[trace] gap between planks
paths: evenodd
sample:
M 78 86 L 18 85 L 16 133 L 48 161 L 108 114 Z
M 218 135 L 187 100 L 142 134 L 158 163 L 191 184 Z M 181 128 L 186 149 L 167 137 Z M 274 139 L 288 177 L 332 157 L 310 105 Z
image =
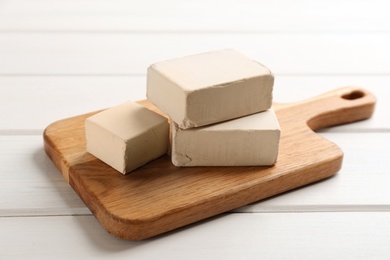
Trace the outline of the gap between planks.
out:
M 255 210 L 251 210 L 250 206 L 244 206 L 221 214 L 259 214 L 288 213 L 294 214 L 307 213 L 350 213 L 369 212 L 373 213 L 380 212 L 390 212 L 390 205 L 344 205 L 340 206 L 334 205 L 312 205 L 296 206 L 288 207 L 290 206 L 278 207 L 270 207 L 268 206 L 263 209 L 258 210 L 258 206 Z M 16 212 L 13 210 L 12 214 L 8 213 L 6 214 L 7 210 L 0 210 L 0 218 L 18 218 L 41 217 L 58 217 L 81 216 L 93 216 L 93 213 L 87 213 L 88 209 L 87 208 L 83 209 L 80 209 L 80 213 L 70 213 L 54 214 L 49 212 L 46 214 L 38 211 L 36 214 L 32 213 L 28 208 L 25 212 Z

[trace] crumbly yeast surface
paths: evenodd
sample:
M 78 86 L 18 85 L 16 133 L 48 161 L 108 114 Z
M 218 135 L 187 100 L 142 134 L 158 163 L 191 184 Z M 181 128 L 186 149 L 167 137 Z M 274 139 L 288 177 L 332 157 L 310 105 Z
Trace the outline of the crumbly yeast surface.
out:
M 160 115 L 138 104 L 130 102 L 126 102 L 118 106 L 106 110 L 86 119 L 85 125 L 86 129 L 87 151 L 104 162 L 123 174 L 127 173 L 166 153 L 169 146 L 169 127 L 168 120 Z
M 172 163 L 177 166 L 250 166 L 273 165 L 276 161 L 278 153 L 280 134 L 280 127 L 273 109 L 267 111 L 205 127 L 189 129 L 180 129 L 177 124 L 172 124 Z
M 184 129 L 202 126 L 248 115 L 269 109 L 272 104 L 272 94 L 274 78 L 270 70 L 261 64 L 248 58 L 233 50 L 223 50 L 194 55 L 160 62 L 153 64 L 148 68 L 147 77 L 147 97 L 154 104 L 177 123 L 179 127 Z

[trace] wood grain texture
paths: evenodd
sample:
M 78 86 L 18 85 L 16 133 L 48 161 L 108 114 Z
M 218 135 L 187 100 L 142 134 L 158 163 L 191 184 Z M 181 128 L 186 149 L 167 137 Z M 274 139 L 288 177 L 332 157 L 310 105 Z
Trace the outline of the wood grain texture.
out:
M 383 144 L 385 140 L 390 140 L 390 132 L 380 132 L 367 134 L 367 132 L 345 133 L 333 133 L 334 126 L 320 131 L 320 135 L 337 144 L 344 151 L 343 166 L 337 175 L 320 182 L 257 202 L 232 210 L 239 213 L 304 212 L 345 212 L 390 211 L 390 191 L 388 187 L 390 176 L 387 164 L 390 147 Z M 27 217 L 32 216 L 79 215 L 92 214 L 79 197 L 62 176 L 42 148 L 42 139 L 40 135 L 15 135 L 13 136 L 0 136 L 0 170 L 2 189 L 0 189 L 0 217 Z M 379 106 L 376 106 L 375 117 L 377 114 Z M 347 124 L 351 127 L 359 123 Z
M 129 175 L 123 176 L 85 151 L 84 120 L 93 113 L 58 121 L 47 127 L 44 133 L 45 149 L 50 158 L 108 232 L 123 239 L 144 239 L 244 205 L 313 182 L 326 178 L 336 173 L 341 167 L 343 154 L 340 148 L 311 131 L 324 127 L 357 121 L 370 117 L 374 109 L 375 97 L 366 90 L 350 87 L 333 91 L 312 99 L 292 104 L 275 104 L 274 107 L 282 129 L 278 161 L 274 167 L 207 167 L 177 168 L 172 165 L 168 156 L 164 156 L 148 164 Z M 142 101 L 143 105 L 153 108 L 147 101 Z
M 2 187 L 0 190 L 0 218 L 6 216 L 14 217 L 17 216 L 33 216 L 44 215 L 48 216 L 59 215 L 70 215 L 91 214 L 76 194 L 64 180 L 42 149 L 42 139 L 37 135 L 27 136 L 29 135 L 6 136 L 0 135 L 0 183 Z

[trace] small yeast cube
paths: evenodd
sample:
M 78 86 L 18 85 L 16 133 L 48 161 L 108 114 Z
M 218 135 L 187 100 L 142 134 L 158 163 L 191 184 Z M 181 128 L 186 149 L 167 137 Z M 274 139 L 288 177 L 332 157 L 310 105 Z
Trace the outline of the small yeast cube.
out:
M 274 78 L 270 70 L 262 65 L 233 50 L 221 50 L 164 61 L 153 64 L 147 69 L 147 98 L 183 129 L 207 125 L 251 114 L 269 109 L 272 104 L 272 93 Z
M 138 104 L 131 102 L 127 102 L 111 108 L 97 114 L 86 119 L 85 123 L 86 131 L 87 151 L 104 162 L 123 174 L 125 174 L 161 156 L 167 152 L 169 147 L 169 127 L 168 120 L 164 117 Z
M 273 165 L 277 159 L 280 135 L 280 127 L 273 109 L 217 124 L 198 128 L 186 129 L 179 128 L 177 124 L 172 123 L 172 163 L 176 166 L 250 166 Z

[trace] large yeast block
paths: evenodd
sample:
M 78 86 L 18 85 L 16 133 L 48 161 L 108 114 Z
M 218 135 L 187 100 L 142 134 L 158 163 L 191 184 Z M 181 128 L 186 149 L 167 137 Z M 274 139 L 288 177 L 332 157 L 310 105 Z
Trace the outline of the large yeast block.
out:
M 162 111 L 168 115 L 183 129 L 211 124 L 251 114 L 269 109 L 272 103 L 272 93 L 274 78 L 269 69 L 233 50 L 224 50 L 211 52 L 155 63 L 148 68 L 147 75 L 147 98 Z
M 201 128 L 183 129 L 179 128 L 177 124 L 172 123 L 172 163 L 177 166 L 250 166 L 273 165 L 277 159 L 280 135 L 280 127 L 273 109 L 267 111 L 209 126 L 199 127 Z
M 86 131 L 87 151 L 115 169 L 123 174 L 125 174 L 159 157 L 167 152 L 169 147 L 169 127 L 168 120 L 164 117 L 138 104 L 130 102 L 127 102 L 99 113 L 86 119 L 85 123 Z

